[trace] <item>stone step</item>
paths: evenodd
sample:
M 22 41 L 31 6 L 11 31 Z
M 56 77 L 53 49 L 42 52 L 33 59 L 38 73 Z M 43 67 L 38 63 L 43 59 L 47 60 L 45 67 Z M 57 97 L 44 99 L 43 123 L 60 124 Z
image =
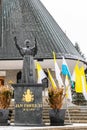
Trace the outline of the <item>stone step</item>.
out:
M 85 117 L 86 119 L 87 115 L 67 115 L 69 114 L 65 115 L 66 118 L 70 116 L 70 117 L 74 118 L 74 117 L 83 119 Z
M 14 126 L 14 124 L 12 123 L 13 126 L 6 126 L 2 127 L 4 126 L 0 127 L 0 130 L 7 130 L 5 129 L 9 130 L 13 129 L 11 130 L 87 130 L 87 126 L 85 123 L 84 125 L 82 124 L 78 125 L 80 124 L 75 125 L 77 124 L 66 124 L 63 126 L 45 126 L 35 127 L 31 126 L 33 127 L 28 126 L 24 127 L 26 126 Z
M 87 120 L 70 120 L 70 121 L 65 119 L 64 123 L 66 124 L 67 123 L 86 123 L 87 125 Z
M 81 117 L 77 117 L 73 116 L 75 117 L 70 117 L 70 121 L 71 120 L 87 120 L 87 117 L 79 118 Z M 68 117 L 65 117 L 66 120 L 69 119 Z M 49 118 L 48 117 L 48 119 L 49 119 Z
M 68 110 L 70 109 L 66 110 L 70 112 L 70 113 L 74 112 L 75 113 L 79 113 L 80 111 L 80 113 L 84 112 L 82 113 L 87 112 L 87 110 Z

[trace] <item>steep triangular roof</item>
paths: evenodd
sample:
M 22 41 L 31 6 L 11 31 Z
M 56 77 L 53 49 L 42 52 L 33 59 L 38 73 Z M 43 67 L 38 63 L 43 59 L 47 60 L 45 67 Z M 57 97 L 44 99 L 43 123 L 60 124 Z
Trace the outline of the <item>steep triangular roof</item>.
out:
M 53 58 L 52 53 L 52 51 L 55 51 L 57 55 L 57 58 L 61 58 L 61 56 L 65 56 L 67 58 L 78 59 L 83 60 L 79 53 L 78 53 L 73 45 L 66 35 L 52 17 L 43 5 L 39 0 L 3 0 L 2 3 L 2 40 L 0 50 L 0 59 L 21 59 L 21 57 L 18 51 L 15 46 L 13 38 L 15 37 L 13 36 L 17 36 L 18 42 L 19 45 L 23 46 L 24 42 L 24 40 L 29 39 L 33 42 L 31 43 L 34 44 L 34 39 L 37 38 L 38 52 L 35 58 L 38 59 L 49 59 Z

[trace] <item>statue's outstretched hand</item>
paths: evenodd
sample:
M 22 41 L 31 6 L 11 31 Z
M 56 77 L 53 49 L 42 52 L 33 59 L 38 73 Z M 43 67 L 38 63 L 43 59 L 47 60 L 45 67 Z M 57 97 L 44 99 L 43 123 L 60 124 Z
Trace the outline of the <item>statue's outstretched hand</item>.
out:
M 35 37 L 35 48 L 34 51 L 36 55 L 37 53 L 37 41 Z
M 37 41 L 35 37 L 35 47 L 37 50 Z
M 14 40 L 16 43 L 17 41 L 17 39 L 15 35 Z

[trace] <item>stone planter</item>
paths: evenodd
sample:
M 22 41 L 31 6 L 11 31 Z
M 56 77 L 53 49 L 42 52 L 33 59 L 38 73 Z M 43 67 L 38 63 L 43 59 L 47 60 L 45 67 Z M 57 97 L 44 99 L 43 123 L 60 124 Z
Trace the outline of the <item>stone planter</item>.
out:
M 9 112 L 9 110 L 7 109 L 0 109 L 0 126 L 4 126 L 8 125 Z
M 50 125 L 53 126 L 63 126 L 64 124 L 65 115 L 66 109 L 53 109 L 49 111 L 50 121 Z

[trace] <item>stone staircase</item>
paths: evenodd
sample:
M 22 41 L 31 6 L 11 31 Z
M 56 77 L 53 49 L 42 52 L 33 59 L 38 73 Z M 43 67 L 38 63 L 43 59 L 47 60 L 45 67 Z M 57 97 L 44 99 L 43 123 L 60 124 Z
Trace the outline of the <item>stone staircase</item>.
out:
M 80 123 L 87 123 L 87 106 L 77 106 L 71 105 L 73 106 L 68 106 L 67 110 L 66 111 L 65 119 L 64 124 Z M 44 106 L 43 109 L 43 121 L 45 125 L 49 125 L 50 124 L 49 115 L 49 108 L 50 110 L 49 106 Z
M 67 112 L 66 110 L 65 123 L 87 123 L 87 106 L 69 106 Z
M 79 123 L 87 123 L 87 106 L 80 106 L 70 105 L 72 106 L 68 106 L 66 112 L 64 124 L 68 124 Z M 43 112 L 42 117 L 43 115 L 43 121 L 44 125 L 48 126 L 47 125 L 49 126 L 50 124 L 49 113 L 50 107 L 47 105 L 43 105 Z M 14 111 L 15 113 L 14 108 L 14 102 L 15 101 L 11 102 L 10 108 L 8 108 L 12 110 L 12 113 L 10 119 L 10 124 L 14 124 L 14 113 L 15 115 Z

